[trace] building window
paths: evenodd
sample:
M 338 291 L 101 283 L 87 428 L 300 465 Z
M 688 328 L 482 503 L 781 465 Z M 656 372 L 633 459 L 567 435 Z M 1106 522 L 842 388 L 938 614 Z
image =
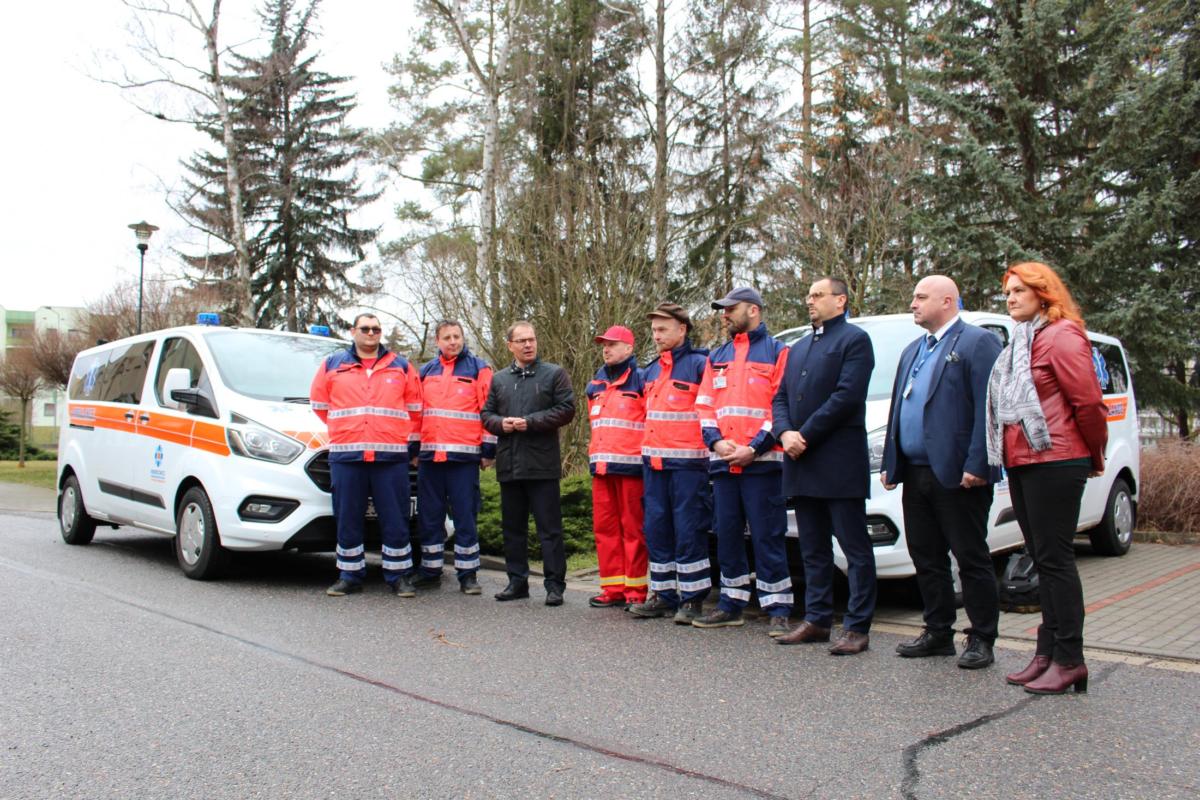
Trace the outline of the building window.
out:
M 43 410 L 42 415 L 45 417 L 54 417 L 56 413 L 56 404 L 53 402 L 46 402 L 43 406 Z

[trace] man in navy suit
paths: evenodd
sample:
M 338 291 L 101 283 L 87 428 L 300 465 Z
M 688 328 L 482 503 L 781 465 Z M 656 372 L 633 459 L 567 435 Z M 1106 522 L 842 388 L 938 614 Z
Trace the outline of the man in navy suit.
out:
M 829 641 L 833 618 L 833 562 L 832 539 L 835 535 L 847 559 L 850 594 L 841 634 L 829 651 L 835 655 L 852 655 L 867 650 L 876 597 L 876 577 L 874 555 L 866 524 L 865 500 L 869 494 L 869 460 L 865 419 L 867 388 L 875 360 L 870 339 L 862 329 L 845 321 L 848 293 L 846 282 L 837 278 L 823 278 L 812 285 L 806 300 L 814 334 L 799 340 L 789 351 L 784 379 L 773 401 L 773 433 L 785 451 L 783 470 L 784 494 L 793 499 L 805 576 L 805 620 L 776 642 L 784 645 Z
M 962 583 L 964 606 L 972 627 L 967 629 L 967 644 L 957 666 L 970 670 L 992 665 L 999 613 L 996 580 L 986 539 L 988 515 L 999 470 L 987 464 L 985 424 L 986 393 L 989 376 L 1002 346 L 997 336 L 958 317 L 958 289 L 949 277 L 934 275 L 923 278 L 915 288 L 911 305 L 915 322 L 928 332 L 905 348 L 897 368 L 880 479 L 888 490 L 903 482 L 902 504 L 907 545 L 915 567 L 924 606 L 925 629 L 916 640 L 897 646 L 899 655 L 910 658 L 956 654 L 953 638 L 956 609 L 949 554 L 956 558 Z

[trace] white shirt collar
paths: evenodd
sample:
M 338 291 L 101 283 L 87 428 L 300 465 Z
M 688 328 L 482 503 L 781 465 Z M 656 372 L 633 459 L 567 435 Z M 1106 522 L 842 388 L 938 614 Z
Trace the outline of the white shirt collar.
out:
M 935 332 L 933 334 L 936 339 L 939 343 L 950 328 L 959 321 L 961 315 L 957 314 L 956 315 Z

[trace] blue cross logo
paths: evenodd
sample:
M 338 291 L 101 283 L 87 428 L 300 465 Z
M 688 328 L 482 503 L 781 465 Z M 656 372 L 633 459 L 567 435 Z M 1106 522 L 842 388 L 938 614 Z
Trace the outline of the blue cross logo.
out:
M 156 467 L 161 467 L 164 459 L 164 453 L 163 449 L 161 445 L 158 445 L 154 453 L 154 462 Z

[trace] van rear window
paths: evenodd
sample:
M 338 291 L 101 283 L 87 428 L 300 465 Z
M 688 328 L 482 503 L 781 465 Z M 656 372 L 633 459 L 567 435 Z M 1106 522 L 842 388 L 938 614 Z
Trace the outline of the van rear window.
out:
M 140 403 L 154 342 L 148 341 L 117 347 L 76 359 L 68 389 L 68 395 L 71 400 L 86 400 L 110 402 L 133 405 Z

